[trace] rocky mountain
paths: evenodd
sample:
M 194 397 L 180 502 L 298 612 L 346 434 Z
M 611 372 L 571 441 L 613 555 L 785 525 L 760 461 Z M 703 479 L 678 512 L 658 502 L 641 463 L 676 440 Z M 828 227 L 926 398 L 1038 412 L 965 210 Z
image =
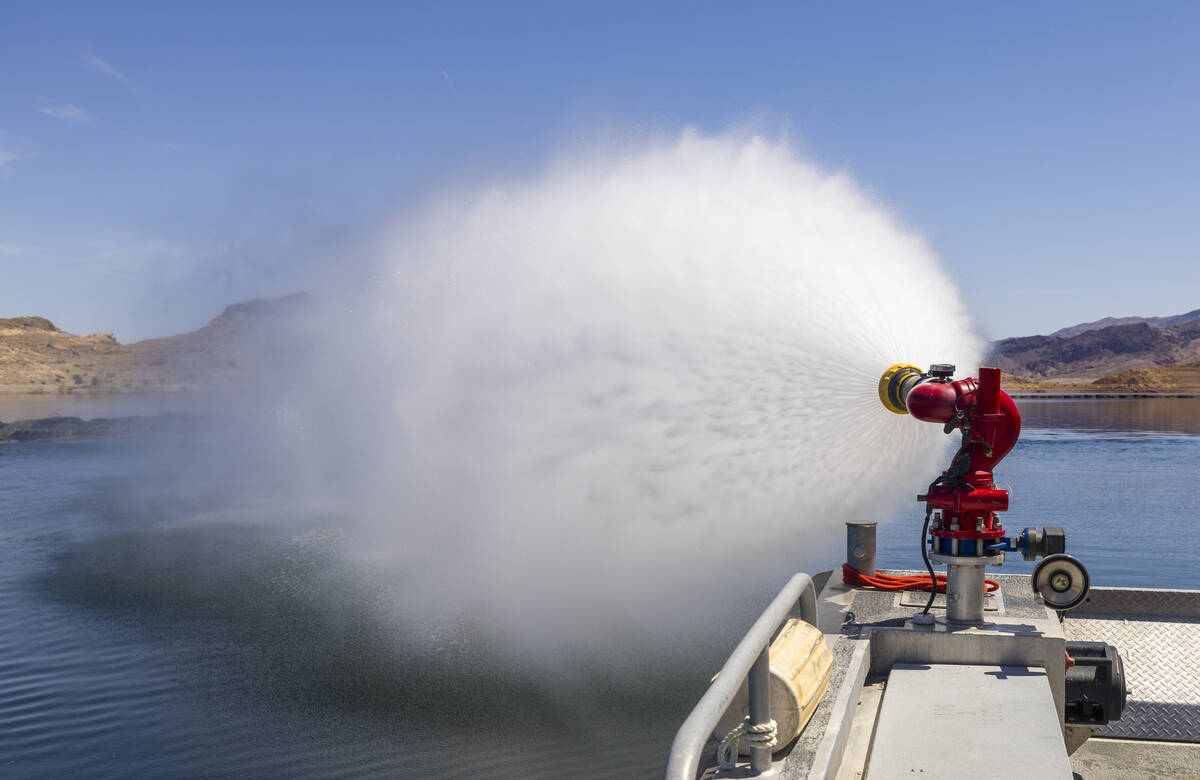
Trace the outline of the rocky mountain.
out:
M 292 354 L 306 347 L 302 315 L 313 307 L 313 299 L 304 293 L 281 298 L 258 300 L 229 306 L 206 326 L 190 333 L 122 345 L 110 333 L 79 336 L 63 332 L 42 316 L 0 319 L 0 393 L 74 393 L 89 392 L 176 391 L 227 386 L 245 381 L 272 356 Z
M 1200 308 L 1184 314 L 1162 317 L 1107 317 L 1093 322 L 1083 323 L 1061 329 L 1049 335 L 1056 337 L 1066 337 L 1075 336 L 1090 330 L 1097 330 L 1108 327 L 1144 323 L 1154 328 L 1164 328 L 1196 321 L 1200 321 Z
M 1167 365 L 1192 363 L 1200 358 L 1200 310 L 1173 317 L 1129 318 L 1136 321 L 1105 325 L 1106 319 L 1059 330 L 1055 334 L 1003 339 L 992 343 L 992 360 L 1005 372 L 1039 379 L 1090 380 L 1132 369 L 1150 369 Z

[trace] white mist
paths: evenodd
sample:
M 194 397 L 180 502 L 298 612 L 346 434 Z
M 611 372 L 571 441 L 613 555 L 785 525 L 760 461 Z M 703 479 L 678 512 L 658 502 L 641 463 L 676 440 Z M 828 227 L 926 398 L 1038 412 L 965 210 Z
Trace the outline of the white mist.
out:
M 885 412 L 875 395 L 879 374 L 894 362 L 953 362 L 973 370 L 982 351 L 957 292 L 928 246 L 875 203 L 845 174 L 829 174 L 805 162 L 786 143 L 687 132 L 677 141 L 634 152 L 563 159 L 538 177 L 453 193 L 396 225 L 383 242 L 375 286 L 355 303 L 353 331 L 336 325 L 306 389 L 314 416 L 334 396 L 362 419 L 337 443 L 313 429 L 310 447 L 343 451 L 361 465 L 345 499 L 361 522 L 348 535 L 352 559 L 373 572 L 393 572 L 403 584 L 393 609 L 405 625 L 466 625 L 505 655 L 536 665 L 551 657 L 626 657 L 709 631 L 713 623 L 749 624 L 761 593 L 774 589 L 792 572 L 837 567 L 845 519 L 884 517 L 912 499 L 943 466 L 948 441 L 938 428 Z

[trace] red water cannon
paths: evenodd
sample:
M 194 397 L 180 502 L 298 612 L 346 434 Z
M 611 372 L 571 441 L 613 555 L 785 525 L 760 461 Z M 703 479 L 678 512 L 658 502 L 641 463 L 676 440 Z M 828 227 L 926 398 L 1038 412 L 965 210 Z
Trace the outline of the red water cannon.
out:
M 925 523 L 922 530 L 922 555 L 929 573 L 930 598 L 923 611 L 913 617 L 914 624 L 930 625 L 934 619 L 930 612 L 938 582 L 932 563 L 946 563 L 946 620 L 951 623 L 978 624 L 983 623 L 986 566 L 1002 564 L 1006 552 L 1021 552 L 1025 560 L 1043 559 L 1033 570 L 1032 586 L 1047 605 L 1061 612 L 1082 604 L 1090 588 L 1087 572 L 1081 563 L 1065 553 L 1065 535 L 1061 527 L 1025 528 L 1019 536 L 1007 537 L 998 513 L 1008 510 L 1009 491 L 995 487 L 992 470 L 1016 445 L 1022 420 L 1014 400 L 1000 389 L 1000 369 L 980 367 L 979 377 L 953 380 L 954 365 L 934 364 L 927 372 L 908 364 L 896 364 L 885 371 L 878 386 L 882 404 L 892 412 L 943 425 L 945 433 L 961 432 L 961 444 L 950 464 L 918 499 L 926 504 Z
M 1020 435 L 1021 417 L 1014 400 L 1000 389 L 1000 369 L 980 367 L 978 378 L 952 379 L 955 366 L 935 363 L 927 372 L 909 364 L 897 364 L 888 369 L 880 380 L 879 393 L 885 407 L 898 414 L 910 414 L 918 420 L 943 424 L 946 434 L 958 429 L 962 435 L 962 443 L 950 465 L 919 498 L 932 510 L 940 510 L 930 528 L 934 552 L 942 555 L 965 556 L 987 556 L 1004 537 L 1004 528 L 997 513 L 1008 510 L 1009 491 L 995 487 L 993 469 L 1012 449 Z

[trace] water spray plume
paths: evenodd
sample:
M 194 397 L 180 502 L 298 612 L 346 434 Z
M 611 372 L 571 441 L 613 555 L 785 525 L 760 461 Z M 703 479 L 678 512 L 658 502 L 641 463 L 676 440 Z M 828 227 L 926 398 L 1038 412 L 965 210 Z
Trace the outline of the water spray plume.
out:
M 831 566 L 845 518 L 875 518 L 906 501 L 945 455 L 945 436 L 878 409 L 879 373 L 898 358 L 978 365 L 980 346 L 955 288 L 926 244 L 863 194 L 848 175 L 823 173 L 783 143 L 687 132 L 678 141 L 641 151 L 563 160 L 537 178 L 456 193 L 397 225 L 382 245 L 380 283 L 368 294 L 363 354 L 348 350 L 342 328 L 324 358 L 354 374 L 351 402 L 376 414 L 341 445 L 366 456 L 354 490 L 356 561 L 405 573 L 405 619 L 453 616 L 483 627 L 498 646 L 526 659 L 569 650 L 588 654 L 677 639 L 681 631 L 701 632 L 731 592 L 776 587 L 785 572 Z M 315 379 L 310 401 L 346 395 L 345 383 Z

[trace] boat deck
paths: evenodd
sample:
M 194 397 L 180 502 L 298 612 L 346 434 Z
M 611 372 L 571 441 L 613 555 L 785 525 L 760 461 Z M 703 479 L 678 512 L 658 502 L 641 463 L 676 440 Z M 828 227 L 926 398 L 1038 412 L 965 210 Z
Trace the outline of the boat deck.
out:
M 985 614 L 1012 643 L 1041 641 L 1043 655 L 1056 648 L 1060 660 L 1064 640 L 1104 641 L 1116 646 L 1124 662 L 1129 695 L 1122 719 L 1101 729 L 1069 758 L 1076 778 L 1200 777 L 1200 608 L 1200 592 L 1094 588 L 1083 606 L 1067 615 L 1060 628 L 1057 616 L 1035 598 L 1027 575 L 988 574 L 1001 583 L 1001 591 L 990 598 Z M 928 594 L 884 592 L 844 585 L 839 572 L 817 576 L 819 622 L 833 653 L 830 686 L 802 735 L 775 756 L 775 776 L 783 779 L 880 777 L 878 768 L 871 774 L 870 756 L 877 746 L 879 716 L 891 668 L 900 661 L 909 638 L 928 632 L 912 631 L 908 620 L 925 600 Z M 1056 705 L 1061 708 L 1062 672 L 1051 659 L 1029 656 L 1027 667 L 1047 670 Z M 746 777 L 746 769 L 718 772 L 715 767 L 716 740 L 710 740 L 698 778 Z M 987 631 L 961 631 L 944 629 L 961 645 L 965 634 L 986 656 L 998 643 L 997 636 Z M 1002 749 L 975 776 L 1006 776 Z M 1001 653 L 983 663 L 1012 665 Z M 940 657 L 931 663 L 968 663 Z M 1056 635 L 1060 644 L 1048 644 L 1043 640 Z M 937 602 L 932 612 L 945 612 Z

